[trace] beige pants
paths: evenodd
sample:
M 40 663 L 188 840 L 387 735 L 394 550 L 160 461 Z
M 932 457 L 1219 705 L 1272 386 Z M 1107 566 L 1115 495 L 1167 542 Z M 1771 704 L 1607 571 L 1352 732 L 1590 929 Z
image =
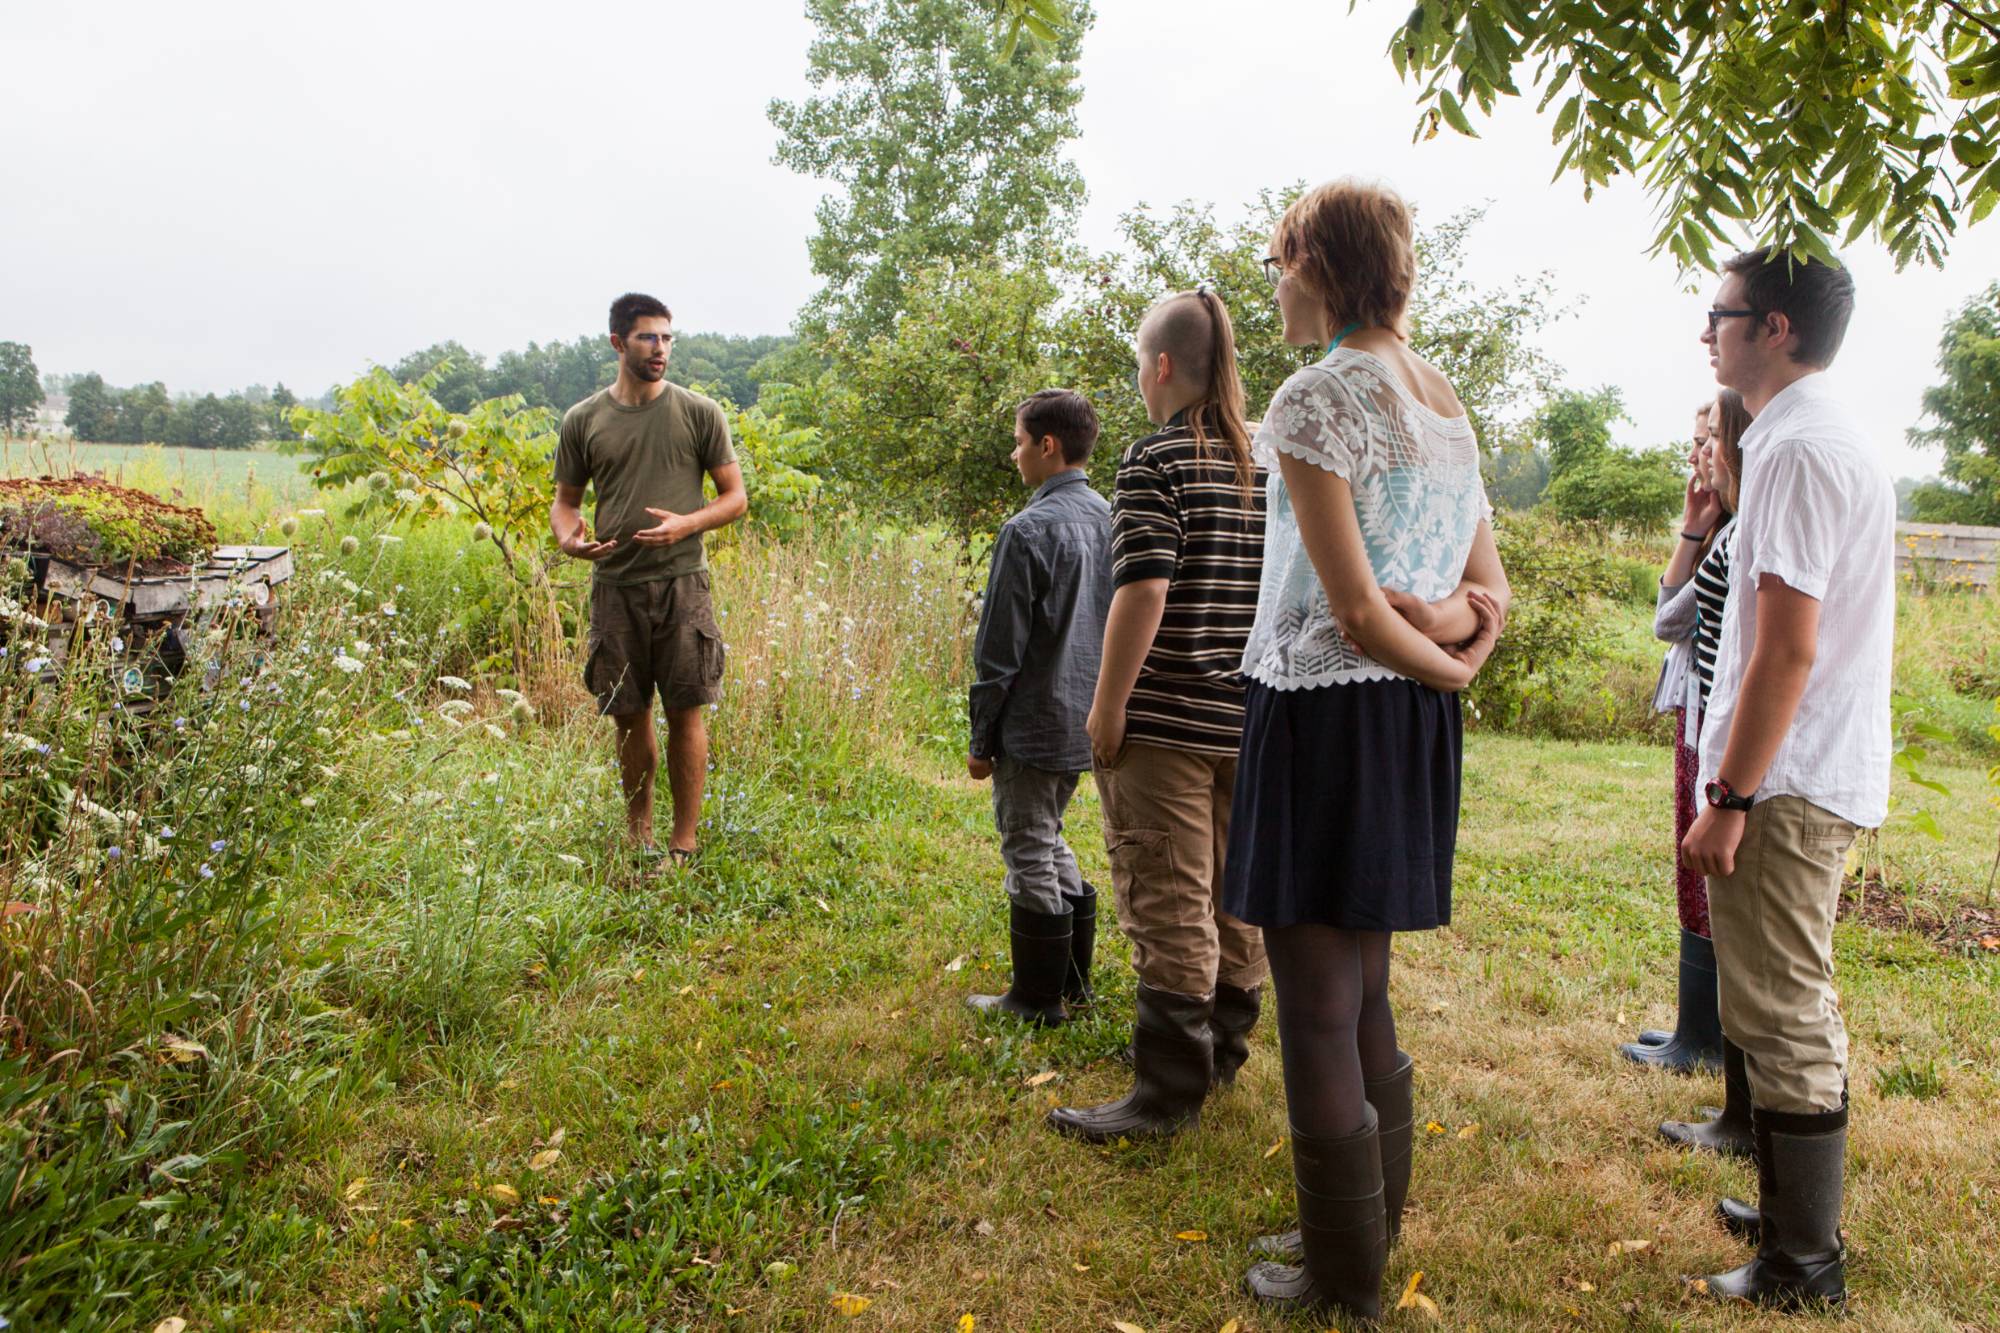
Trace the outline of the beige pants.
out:
M 1209 994 L 1218 983 L 1245 988 L 1261 983 L 1268 973 L 1260 931 L 1219 910 L 1236 759 L 1129 742 L 1113 766 L 1096 770 L 1118 917 L 1133 947 L 1134 965 L 1142 982 L 1155 989 L 1196 996 Z
M 1844 1099 L 1848 1044 L 1833 983 L 1832 936 L 1846 856 L 1859 828 L 1799 797 L 1780 796 L 1756 803 L 1748 812 L 1732 875 L 1708 877 L 1709 910 L 1719 974 L 1722 1027 L 1730 1039 L 1744 1051 L 1753 1104 L 1770 1112 L 1807 1113 L 1838 1110 Z

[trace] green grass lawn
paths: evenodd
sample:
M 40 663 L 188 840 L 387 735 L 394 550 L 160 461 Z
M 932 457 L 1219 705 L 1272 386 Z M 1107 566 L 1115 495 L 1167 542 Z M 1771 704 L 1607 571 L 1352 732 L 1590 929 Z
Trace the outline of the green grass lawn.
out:
M 805 542 L 723 550 L 716 584 L 731 646 L 701 858 L 692 871 L 655 875 L 618 846 L 615 781 L 606 726 L 554 688 L 515 703 L 474 656 L 498 558 L 449 527 L 359 535 L 350 547 L 332 520 L 306 525 L 286 636 L 274 647 L 197 641 L 217 661 L 213 689 L 176 696 L 188 738 L 148 743 L 153 762 L 183 765 L 132 799 L 145 829 L 175 828 L 154 874 L 175 901 L 195 902 L 196 866 L 242 875 L 246 894 L 172 932 L 172 967 L 203 965 L 212 942 L 247 960 L 182 993 L 148 936 L 93 954 L 98 927 L 1 957 L 0 1026 L 65 1098 L 21 1106 L 0 1079 L 0 1159 L 28 1157 L 62 1169 L 71 1204 L 30 1188 L 36 1209 L 75 1206 L 54 1232 L 0 1213 L 0 1312 L 24 1308 L 18 1272 L 46 1273 L 42 1310 L 14 1327 L 151 1328 L 184 1317 L 191 1329 L 1111 1329 L 1114 1320 L 1154 1333 L 1326 1327 L 1276 1321 L 1239 1290 L 1251 1237 L 1287 1224 L 1292 1210 L 1275 1034 L 1267 1021 L 1235 1088 L 1211 1101 L 1199 1129 L 1165 1146 L 1082 1147 L 1041 1125 L 1052 1102 L 1096 1100 L 1122 1092 L 1131 1012 L 1128 951 L 1106 911 L 1099 1001 L 1083 1018 L 1052 1033 L 980 1019 L 962 997 L 1005 985 L 1005 909 L 986 789 L 964 777 L 957 689 L 965 643 L 964 570 L 912 545 Z M 1743 1165 L 1669 1150 L 1653 1126 L 1720 1096 L 1715 1079 L 1676 1079 L 1629 1066 L 1614 1053 L 1640 1025 L 1670 1019 L 1675 926 L 1667 751 L 1644 743 L 1576 744 L 1477 733 L 1469 741 L 1455 925 L 1398 939 L 1393 987 L 1404 1046 L 1415 1056 L 1421 1134 L 1405 1239 L 1390 1264 L 1398 1288 L 1417 1273 L 1441 1314 L 1394 1315 L 1389 1326 L 1472 1330 L 2000 1327 L 1990 1256 L 2000 1247 L 1992 1125 L 2000 1108 L 2000 957 L 1849 921 L 1838 931 L 1840 983 L 1854 1045 L 1852 1168 L 1848 1187 L 1853 1317 L 1792 1319 L 1711 1307 L 1684 1282 L 1740 1261 L 1742 1251 L 1708 1219 L 1718 1193 L 1753 1184 Z M 1950 791 L 1922 796 L 1949 835 L 1942 844 L 1894 827 L 1882 836 L 1882 886 L 1870 891 L 1911 904 L 1978 902 L 1997 837 L 1981 760 L 1947 759 L 1926 766 Z M 142 751 L 99 739 L 118 724 L 71 701 L 0 692 L 9 757 L 41 736 L 57 755 L 8 768 L 0 786 L 0 847 L 35 847 L 46 798 L 22 799 L 31 782 L 86 782 L 92 763 L 136 764 Z M 31 890 L 25 854 L 0 871 L 10 897 L 54 892 L 68 916 L 101 922 L 114 943 L 146 895 L 85 831 L 35 854 L 44 883 L 57 849 L 73 857 L 73 887 Z M 1096 797 L 1080 789 L 1070 832 L 1087 873 L 1105 883 Z
M 71 440 L 29 440 L 0 438 L 0 477 L 96 473 L 112 481 L 209 507 L 262 511 L 277 505 L 309 503 L 311 479 L 300 472 L 300 459 L 271 449 L 200 449 L 170 446 L 79 443 Z
M 1237 1293 L 1249 1238 L 1287 1223 L 1291 1206 L 1274 1035 L 1266 1025 L 1239 1087 L 1213 1100 L 1200 1130 L 1168 1146 L 1092 1149 L 1054 1138 L 1039 1123 L 1050 1103 L 1121 1092 L 1131 986 L 1122 940 L 1109 937 L 1102 1000 L 1087 1021 L 1048 1035 L 974 1018 L 961 996 L 1005 984 L 1004 919 L 985 796 L 933 748 L 850 770 L 786 761 L 740 791 L 724 771 L 702 868 L 680 879 L 597 878 L 569 908 L 576 949 L 550 948 L 558 907 L 493 913 L 524 937 L 491 939 L 493 1008 L 485 1018 L 405 1011 L 403 1024 L 433 1033 L 372 1054 L 379 1075 L 328 1105 L 310 1135 L 256 1187 L 276 1219 L 245 1245 L 260 1292 L 240 1326 L 335 1327 L 350 1306 L 364 1326 L 407 1327 L 503 1307 L 521 1327 L 952 1328 L 964 1313 L 994 1329 L 1278 1327 Z M 1820 1327 L 1712 1308 L 1684 1293 L 1683 1279 L 1737 1263 L 1740 1249 L 1707 1220 L 1715 1194 L 1751 1188 L 1747 1169 L 1665 1149 L 1651 1126 L 1718 1095 L 1713 1081 L 1647 1074 L 1615 1058 L 1614 1042 L 1669 1017 L 1672 937 L 1663 751 L 1478 737 L 1470 747 L 1456 925 L 1398 941 L 1395 991 L 1404 1042 L 1418 1060 L 1421 1140 L 1409 1222 L 1389 1279 L 1422 1278 L 1453 1329 Z M 2000 1040 L 2000 963 L 1945 955 L 1914 936 L 1842 926 L 1839 967 L 1855 1049 L 1850 1229 L 1856 1322 L 1825 1327 L 1984 1328 L 2000 1316 L 1987 1265 L 2000 1236 L 1990 1138 Z M 539 747 L 504 788 L 510 804 L 558 797 L 609 808 L 607 771 L 579 783 L 602 738 L 588 722 Z M 1990 812 L 1959 796 L 1960 838 L 1931 867 L 1962 888 L 1994 831 Z M 364 936 L 399 919 L 364 885 L 340 919 Z M 1072 828 L 1088 873 L 1105 870 L 1087 783 Z M 1935 1069 L 1940 1085 L 1925 1101 L 1878 1090 L 1900 1067 Z M 233 1293 L 207 1292 L 189 1312 L 217 1323 Z M 835 1304 L 845 1294 L 870 1302 L 852 1321 Z M 575 1240 L 594 1207 L 597 1245 Z M 386 1283 L 411 1294 L 382 1308 Z

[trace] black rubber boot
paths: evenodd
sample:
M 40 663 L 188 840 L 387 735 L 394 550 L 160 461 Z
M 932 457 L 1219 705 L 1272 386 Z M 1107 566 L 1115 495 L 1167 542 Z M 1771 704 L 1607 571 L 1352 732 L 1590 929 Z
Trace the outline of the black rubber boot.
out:
M 1397 1242 L 1411 1174 L 1414 1123 L 1413 1102 L 1413 1061 L 1407 1053 L 1398 1052 L 1399 1066 L 1392 1074 L 1364 1081 L 1365 1097 L 1377 1116 L 1384 1186 L 1386 1235 L 1391 1247 Z M 1302 1254 L 1302 1232 L 1295 1230 L 1258 1237 L 1251 1245 L 1253 1252 L 1296 1262 Z
M 1069 959 L 1063 986 L 1063 998 L 1070 1007 L 1083 1007 L 1095 1002 L 1090 980 L 1094 957 L 1097 893 L 1094 887 L 1085 880 L 1082 894 L 1074 895 L 1065 892 L 1063 896 L 1071 911 L 1072 928 Z
M 1668 1042 L 1650 1046 L 1642 1041 L 1620 1045 L 1620 1053 L 1633 1062 L 1674 1072 L 1713 1070 L 1720 1066 L 1721 1038 L 1716 962 L 1712 941 L 1683 928 L 1681 932 L 1677 1027 Z
M 1141 982 L 1137 989 L 1136 1018 L 1132 1044 L 1134 1087 L 1125 1097 L 1091 1108 L 1059 1107 L 1049 1111 L 1047 1121 L 1056 1131 L 1092 1142 L 1167 1137 L 1195 1125 L 1210 1084 L 1213 1058 L 1209 1026 L 1213 999 L 1157 990 Z
M 1796 1309 L 1818 1303 L 1844 1303 L 1844 1250 L 1838 1227 L 1843 1194 L 1847 1109 L 1830 1112 L 1793 1114 L 1755 1110 L 1754 1121 L 1759 1150 L 1758 1253 L 1747 1265 L 1705 1279 L 1706 1294 L 1723 1299 L 1739 1299 L 1770 1307 Z M 1725 1224 L 1732 1213 L 1724 1200 Z
M 1268 1262 L 1254 1265 L 1245 1276 L 1245 1288 L 1262 1303 L 1285 1310 L 1318 1310 L 1328 1308 L 1370 1322 L 1379 1317 L 1381 1283 L 1389 1247 L 1377 1116 L 1371 1105 L 1363 1129 L 1345 1137 L 1320 1139 L 1292 1133 L 1296 1193 L 1301 1222 L 1301 1263 L 1295 1266 Z
M 1668 1142 L 1680 1147 L 1713 1151 L 1726 1156 L 1753 1158 L 1756 1153 L 1756 1142 L 1751 1123 L 1751 1098 L 1743 1051 L 1725 1037 L 1721 1042 L 1725 1097 L 1721 1111 L 1704 1122 L 1667 1121 L 1659 1125 L 1659 1134 Z
M 1261 987 L 1242 988 L 1218 984 L 1210 1024 L 1214 1054 L 1213 1067 L 1213 1086 L 1231 1085 L 1236 1074 L 1250 1056 L 1249 1037 L 1261 1013 Z
M 999 1013 L 1042 1026 L 1058 1026 L 1067 1020 L 1062 995 L 1064 977 L 1071 957 L 1071 915 L 1053 916 L 1035 911 L 1016 902 L 1010 905 L 1011 947 L 1014 976 L 1007 992 L 1000 995 L 971 995 L 966 1004 L 983 1013 Z

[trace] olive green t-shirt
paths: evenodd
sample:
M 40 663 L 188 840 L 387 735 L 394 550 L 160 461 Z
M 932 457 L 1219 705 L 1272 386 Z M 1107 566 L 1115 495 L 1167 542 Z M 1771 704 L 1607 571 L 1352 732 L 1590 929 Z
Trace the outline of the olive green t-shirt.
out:
M 554 479 L 562 485 L 596 488 L 596 505 L 592 535 L 597 540 L 617 540 L 619 547 L 595 565 L 594 579 L 617 585 L 641 584 L 705 569 L 704 545 L 699 535 L 665 547 L 646 547 L 631 540 L 635 532 L 658 525 L 648 506 L 686 515 L 704 506 L 704 475 L 735 462 L 726 416 L 716 402 L 667 381 L 660 396 L 642 407 L 626 407 L 616 402 L 607 387 L 572 407 L 564 415 L 554 459 Z

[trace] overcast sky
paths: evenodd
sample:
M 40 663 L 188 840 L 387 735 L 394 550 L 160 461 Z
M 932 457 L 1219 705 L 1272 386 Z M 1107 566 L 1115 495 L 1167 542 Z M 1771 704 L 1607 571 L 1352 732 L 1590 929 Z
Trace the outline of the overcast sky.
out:
M 766 101 L 803 95 L 808 27 L 798 0 L 735 0 L 730 4 L 349 3 L 338 5 L 18 1 L 0 8 L 0 141 L 10 173 L 0 217 L 0 338 L 30 342 L 43 371 L 99 371 L 116 384 L 163 378 L 175 392 L 283 382 L 308 394 L 439 339 L 457 338 L 483 354 L 599 328 L 609 296 L 634 287 L 668 299 L 682 328 L 746 334 L 782 332 L 815 285 L 804 251 L 821 185 L 773 165 Z M 1382 52 L 1403 0 L 1362 0 L 1358 10 L 1316 0 L 1105 0 L 1083 50 L 1082 136 L 1072 150 L 1090 189 L 1082 237 L 1099 249 L 1115 244 L 1117 216 L 1140 202 L 1213 201 L 1231 214 L 1263 187 L 1354 172 L 1388 180 L 1432 218 L 1491 201 L 1470 253 L 1482 283 L 1547 269 L 1583 309 L 1541 339 L 1574 386 L 1619 385 L 1636 419 L 1623 436 L 1643 443 L 1678 437 L 1710 378 L 1696 337 L 1711 285 L 1687 291 L 1670 262 L 1646 260 L 1651 205 L 1629 184 L 1586 203 L 1574 179 L 1554 182 L 1547 121 L 1516 105 L 1474 142 L 1449 133 L 1413 146 L 1414 100 Z M 1837 370 L 1897 474 L 1933 472 L 1936 458 L 1906 447 L 1946 314 L 2000 275 L 2000 223 L 1962 237 L 1946 271 L 1895 270 L 1878 250 L 1853 250 L 1860 306 Z

